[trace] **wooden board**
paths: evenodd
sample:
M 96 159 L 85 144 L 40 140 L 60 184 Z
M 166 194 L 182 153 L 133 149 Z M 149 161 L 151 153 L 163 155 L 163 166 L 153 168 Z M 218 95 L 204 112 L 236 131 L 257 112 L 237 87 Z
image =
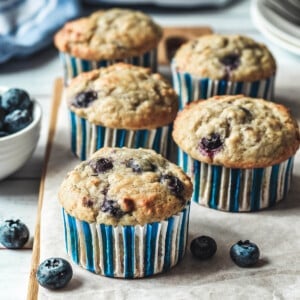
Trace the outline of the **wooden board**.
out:
M 159 45 L 158 50 L 158 61 L 160 65 L 168 65 L 175 52 L 181 44 L 195 38 L 205 34 L 211 34 L 212 30 L 208 27 L 163 27 L 163 37 Z
M 56 79 L 54 83 L 50 119 L 49 128 L 46 147 L 44 159 L 44 163 L 39 192 L 38 205 L 37 219 L 36 223 L 31 264 L 31 269 L 29 279 L 29 284 L 28 288 L 27 299 L 30 300 L 37 299 L 38 291 L 39 286 L 36 279 L 36 271 L 39 265 L 40 251 L 39 247 L 40 243 L 40 233 L 41 211 L 43 203 L 44 187 L 47 170 L 48 163 L 50 156 L 52 146 L 52 142 L 55 134 L 58 111 L 60 104 L 62 96 L 63 87 L 63 83 L 62 79 Z

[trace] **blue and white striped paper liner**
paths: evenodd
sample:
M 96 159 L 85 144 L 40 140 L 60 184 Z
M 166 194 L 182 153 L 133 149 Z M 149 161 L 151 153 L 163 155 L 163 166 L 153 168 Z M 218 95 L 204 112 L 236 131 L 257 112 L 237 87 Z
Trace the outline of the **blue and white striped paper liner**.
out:
M 188 73 L 184 73 L 178 72 L 174 61 L 171 65 L 173 81 L 173 85 L 175 90 L 179 96 L 179 109 L 183 109 L 185 105 L 195 100 L 206 99 L 216 95 L 224 95 L 243 94 L 243 95 L 255 98 L 261 98 L 272 101 L 273 96 L 275 76 L 261 80 L 250 82 L 235 82 L 224 80 L 212 80 L 208 78 L 198 78 L 194 77 Z
M 283 199 L 288 192 L 292 175 L 294 158 L 292 157 L 285 161 L 279 164 L 264 168 L 243 169 L 227 168 L 220 166 L 203 163 L 193 159 L 187 154 L 179 149 L 179 164 L 182 168 L 192 179 L 194 186 L 194 190 L 192 200 L 197 203 L 214 209 L 235 212 L 255 211 L 272 206 L 277 202 Z
M 64 71 L 64 80 L 66 86 L 72 78 L 76 77 L 80 73 L 89 71 L 103 67 L 107 67 L 114 64 L 118 62 L 122 62 L 139 66 L 150 68 L 153 72 L 157 72 L 157 48 L 150 51 L 143 54 L 143 55 L 114 60 L 102 60 L 98 61 L 92 60 L 86 60 L 75 57 L 64 52 L 60 52 L 60 58 L 62 62 Z
M 128 278 L 137 278 L 149 276 L 166 271 L 177 264 L 184 257 L 187 241 L 189 217 L 189 203 L 181 212 L 171 217 L 164 221 L 147 224 L 143 226 L 139 225 L 133 226 L 114 226 L 102 224 L 90 223 L 78 220 L 69 214 L 63 209 L 63 219 L 64 223 L 66 251 L 70 256 L 73 262 L 94 273 L 109 277 Z
M 86 160 L 97 150 L 103 147 L 117 147 L 140 148 L 152 149 L 159 153 L 167 158 L 170 158 L 173 141 L 171 137 L 172 128 L 172 124 L 154 129 L 132 130 L 107 128 L 102 126 L 91 124 L 87 120 L 76 115 L 74 112 L 70 111 L 71 127 L 71 151 L 82 160 Z

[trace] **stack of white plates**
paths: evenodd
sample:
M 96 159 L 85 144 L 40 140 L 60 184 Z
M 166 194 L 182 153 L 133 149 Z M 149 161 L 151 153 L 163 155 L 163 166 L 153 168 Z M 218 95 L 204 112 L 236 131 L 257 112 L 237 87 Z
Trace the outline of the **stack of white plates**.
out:
M 300 26 L 293 23 L 266 6 L 264 0 L 252 0 L 251 12 L 254 23 L 259 30 L 268 38 L 274 43 L 280 47 L 291 52 L 295 54 L 300 55 Z

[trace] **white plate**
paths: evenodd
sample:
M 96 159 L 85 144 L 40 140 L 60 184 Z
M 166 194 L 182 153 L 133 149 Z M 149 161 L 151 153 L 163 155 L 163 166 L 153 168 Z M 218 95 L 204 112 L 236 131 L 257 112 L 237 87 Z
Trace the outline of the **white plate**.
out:
M 261 1 L 255 0 L 257 9 L 257 13 L 260 15 L 263 20 L 265 24 L 269 29 L 272 32 L 283 39 L 287 40 L 288 41 L 293 44 L 298 45 L 300 46 L 300 31 L 299 26 L 293 24 L 274 12 L 266 6 L 264 5 L 264 1 L 262 0 Z
M 259 0 L 252 0 L 251 12 L 253 20 L 258 29 L 268 38 L 273 42 L 280 47 L 289 51 L 295 54 L 300 55 L 300 32 L 299 27 L 285 20 L 262 4 L 263 1 Z

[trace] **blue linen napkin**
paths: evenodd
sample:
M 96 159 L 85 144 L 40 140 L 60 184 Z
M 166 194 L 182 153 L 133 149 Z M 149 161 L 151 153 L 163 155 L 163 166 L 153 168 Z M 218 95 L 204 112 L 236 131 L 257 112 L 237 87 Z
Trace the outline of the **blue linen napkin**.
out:
M 78 0 L 0 0 L 0 63 L 3 63 L 13 57 L 20 57 L 27 56 L 39 50 L 53 42 L 53 34 L 68 20 L 79 16 L 80 11 Z

